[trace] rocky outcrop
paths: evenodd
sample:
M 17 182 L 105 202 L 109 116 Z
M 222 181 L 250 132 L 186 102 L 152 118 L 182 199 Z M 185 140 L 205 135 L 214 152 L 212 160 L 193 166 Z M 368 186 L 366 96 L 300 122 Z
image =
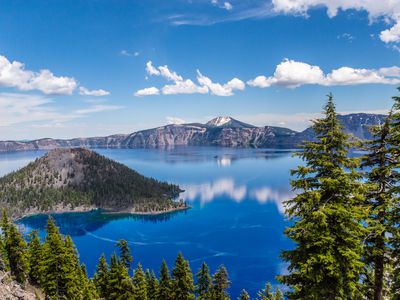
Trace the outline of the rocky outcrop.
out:
M 0 152 L 36 150 L 47 150 L 57 148 L 75 147 L 98 148 L 134 148 L 188 146 L 213 146 L 236 147 L 291 148 L 296 148 L 302 141 L 311 140 L 316 136 L 310 127 L 300 133 L 287 128 L 270 126 L 258 127 L 238 121 L 230 117 L 218 117 L 205 124 L 194 123 L 190 124 L 174 124 L 141 131 L 126 135 L 114 135 L 105 137 L 77 138 L 68 140 L 54 139 L 43 139 L 25 142 L 9 141 L 0 142 Z M 367 139 L 372 138 L 368 130 L 371 125 L 382 124 L 385 115 L 358 113 L 360 114 L 339 115 L 339 119 L 343 124 L 345 132 L 349 133 L 360 139 Z
M 37 298 L 36 298 L 32 287 L 23 287 L 18 283 L 11 278 L 9 272 L 0 271 L 0 299 L 5 300 L 29 300 L 42 299 L 37 293 Z

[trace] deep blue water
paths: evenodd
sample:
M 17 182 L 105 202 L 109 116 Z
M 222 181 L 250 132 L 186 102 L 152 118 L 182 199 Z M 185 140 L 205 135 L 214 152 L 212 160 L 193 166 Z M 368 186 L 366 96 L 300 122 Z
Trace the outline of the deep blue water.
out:
M 130 244 L 135 263 L 140 262 L 146 268 L 158 269 L 163 257 L 171 268 L 177 254 L 180 250 L 190 262 L 192 270 L 197 271 L 202 261 L 206 261 L 213 272 L 221 263 L 227 267 L 232 282 L 231 295 L 234 300 L 244 287 L 254 297 L 267 281 L 277 284 L 275 276 L 285 271 L 285 265 L 279 257 L 281 250 L 290 248 L 292 244 L 284 235 L 283 231 L 288 222 L 284 217 L 282 202 L 292 196 L 289 184 L 290 177 L 289 170 L 299 165 L 299 158 L 293 158 L 291 151 L 284 151 L 253 149 L 198 148 L 190 147 L 167 150 L 134 149 L 130 150 L 97 150 L 102 154 L 123 163 L 147 176 L 176 183 L 186 190 L 180 197 L 188 201 L 193 208 L 187 211 L 158 216 L 137 217 L 126 215 L 105 215 L 100 212 L 61 214 L 54 216 L 62 232 L 72 236 L 80 254 L 81 261 L 85 263 L 90 274 L 94 272 L 99 256 L 104 252 L 108 257 L 116 250 L 115 243 L 121 239 L 126 239 Z M 30 161 L 44 154 L 43 150 L 36 152 L 24 152 L 0 155 L 0 176 L 25 165 Z M 24 219 L 19 222 L 24 230 L 39 229 L 43 237 L 47 216 L 40 215 Z

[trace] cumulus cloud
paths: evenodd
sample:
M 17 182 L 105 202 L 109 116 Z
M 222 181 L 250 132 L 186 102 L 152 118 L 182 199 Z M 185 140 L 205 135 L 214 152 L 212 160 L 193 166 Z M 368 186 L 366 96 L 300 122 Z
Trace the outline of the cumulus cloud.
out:
M 288 14 L 302 15 L 306 15 L 310 9 L 318 7 L 327 7 L 327 12 L 329 17 L 334 17 L 338 14 L 339 10 L 350 10 L 350 9 L 367 11 L 369 15 L 370 20 L 374 21 L 380 18 L 383 18 L 395 25 L 390 28 L 381 32 L 380 37 L 383 42 L 387 43 L 400 41 L 400 1 L 386 0 L 305 0 L 272 0 L 273 8 L 276 12 Z
M 234 90 L 244 90 L 245 86 L 244 82 L 237 78 L 235 78 L 231 80 L 225 84 L 222 85 L 218 83 L 214 83 L 211 79 L 205 76 L 198 70 L 197 71 L 197 79 L 200 85 L 207 87 L 210 91 L 212 95 L 221 96 L 232 96 Z
M 107 91 L 102 89 L 94 90 L 90 90 L 84 87 L 80 87 L 79 89 L 79 93 L 80 95 L 91 96 L 99 97 L 102 96 L 106 96 L 110 94 L 111 93 Z
M 278 65 L 273 75 L 268 77 L 261 75 L 247 82 L 248 86 L 263 88 L 269 87 L 274 85 L 294 88 L 308 84 L 316 84 L 325 86 L 346 85 L 371 84 L 400 84 L 399 68 L 395 66 L 387 68 L 375 69 L 360 69 L 348 67 L 342 67 L 332 70 L 329 74 L 325 74 L 319 66 L 315 66 L 302 62 L 286 59 Z
M 161 89 L 162 94 L 166 95 L 179 94 L 206 94 L 210 92 L 212 95 L 221 96 L 231 96 L 235 90 L 245 90 L 245 83 L 241 80 L 237 78 L 233 78 L 233 79 L 224 84 L 215 83 L 209 78 L 201 74 L 199 70 L 197 70 L 197 84 L 190 79 L 185 79 L 180 75 L 169 69 L 167 65 L 155 67 L 151 61 L 146 62 L 146 71 L 149 76 L 160 76 L 169 81 L 173 82 L 173 84 L 166 84 Z M 141 89 L 133 94 L 136 96 L 141 96 L 156 95 L 160 94 L 160 90 L 155 87 Z
M 166 119 L 169 125 L 170 124 L 185 124 L 186 122 L 185 120 L 180 118 L 176 117 L 167 116 Z
M 10 87 L 25 91 L 34 90 L 38 90 L 46 94 L 71 95 L 78 85 L 74 78 L 61 76 L 55 76 L 51 71 L 44 69 L 37 72 L 26 70 L 23 63 L 16 61 L 11 62 L 4 56 L 0 56 L 0 87 Z
M 160 94 L 160 92 L 158 88 L 154 87 L 151 87 L 147 88 L 141 89 L 134 93 L 134 95 L 139 97 L 143 96 L 158 95 Z

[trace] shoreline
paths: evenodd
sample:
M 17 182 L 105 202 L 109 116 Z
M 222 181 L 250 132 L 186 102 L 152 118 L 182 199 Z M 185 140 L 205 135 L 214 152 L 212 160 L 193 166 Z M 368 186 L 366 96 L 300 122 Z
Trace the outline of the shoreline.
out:
M 23 214 L 17 217 L 13 217 L 14 222 L 19 221 L 23 219 L 40 215 L 58 214 L 79 213 L 84 213 L 101 210 L 105 214 L 123 215 L 124 214 L 130 215 L 147 216 L 153 216 L 171 213 L 173 212 L 184 211 L 188 210 L 192 208 L 191 206 L 182 206 L 166 209 L 168 210 L 150 211 L 147 212 L 141 211 L 128 210 L 114 211 L 100 208 L 92 206 L 80 206 L 73 209 L 64 207 L 58 209 L 58 208 L 46 211 L 31 211 Z

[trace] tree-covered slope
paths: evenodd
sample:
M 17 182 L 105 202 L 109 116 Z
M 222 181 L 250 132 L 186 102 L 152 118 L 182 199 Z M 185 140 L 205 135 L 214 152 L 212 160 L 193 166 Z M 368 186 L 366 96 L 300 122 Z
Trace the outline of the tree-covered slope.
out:
M 117 211 L 155 212 L 177 208 L 180 204 L 170 200 L 179 194 L 180 190 L 178 186 L 148 178 L 125 166 L 89 150 L 81 148 L 72 148 L 70 149 L 55 149 L 23 168 L 0 178 L 0 205 L 5 208 L 14 216 L 19 216 L 27 213 L 38 212 L 72 210 L 77 207 L 93 207 Z

